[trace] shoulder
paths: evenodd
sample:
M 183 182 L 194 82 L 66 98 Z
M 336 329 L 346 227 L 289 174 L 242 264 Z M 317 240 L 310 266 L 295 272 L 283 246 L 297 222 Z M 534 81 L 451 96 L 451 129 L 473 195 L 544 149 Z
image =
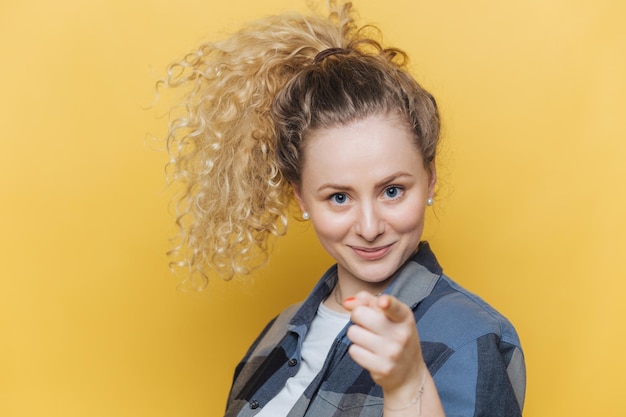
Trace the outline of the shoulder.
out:
M 268 323 L 248 351 L 247 357 L 254 356 L 264 356 L 276 346 L 277 346 L 285 335 L 289 327 L 289 324 L 303 303 L 296 303 L 286 308 Z
M 476 340 L 486 335 L 494 335 L 498 339 L 510 344 L 519 346 L 520 342 L 515 328 L 508 319 L 480 297 L 464 288 L 445 275 L 441 275 L 430 294 L 421 302 L 416 311 L 416 318 L 421 339 L 442 343 L 454 350 L 460 349 L 463 345 Z
M 422 302 L 415 311 L 424 357 L 434 378 L 447 416 L 466 415 L 473 410 L 482 415 L 497 415 L 520 416 L 524 401 L 526 379 L 524 357 L 517 332 L 509 320 L 480 297 L 465 289 L 443 274 L 431 292 Z
M 233 388 L 241 389 L 241 384 L 249 378 L 256 369 L 260 361 L 267 357 L 281 342 L 287 332 L 289 322 L 297 310 L 300 304 L 294 304 L 284 310 L 277 316 L 271 320 L 259 334 L 237 366 L 235 370 Z
M 308 327 L 315 316 L 319 305 L 328 294 L 334 285 L 334 280 L 336 280 L 336 267 L 331 267 L 321 278 L 308 296 L 302 301 L 291 305 L 287 307 L 272 320 L 268 324 L 258 337 L 248 352 L 246 357 L 255 356 L 263 356 L 270 351 L 281 342 L 289 331 L 293 331 L 299 333 L 303 331 L 302 329 Z

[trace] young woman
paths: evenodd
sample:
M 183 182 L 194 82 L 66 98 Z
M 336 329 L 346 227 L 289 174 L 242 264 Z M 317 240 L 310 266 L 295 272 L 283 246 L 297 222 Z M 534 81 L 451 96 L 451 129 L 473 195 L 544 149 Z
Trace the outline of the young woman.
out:
M 302 303 L 288 308 L 268 324 L 237 367 L 225 416 L 444 416 L 520 416 L 524 399 L 526 369 L 518 336 L 509 321 L 476 296 L 463 289 L 444 274 L 428 244 L 421 241 L 425 210 L 434 202 L 436 178 L 435 158 L 439 134 L 439 117 L 435 101 L 405 69 L 406 54 L 396 48 L 384 48 L 372 37 L 373 28 L 358 29 L 351 16 L 351 5 L 330 3 L 330 17 L 283 15 L 260 20 L 219 43 L 206 44 L 170 68 L 168 86 L 190 85 L 182 116 L 173 120 L 168 141 L 173 175 L 187 184 L 179 203 L 182 242 L 176 251 L 190 255 L 180 263 L 200 273 L 213 269 L 227 278 L 249 271 L 253 258 L 267 251 L 267 238 L 284 233 L 290 201 L 296 200 L 304 220 L 311 221 L 321 245 L 336 261 Z

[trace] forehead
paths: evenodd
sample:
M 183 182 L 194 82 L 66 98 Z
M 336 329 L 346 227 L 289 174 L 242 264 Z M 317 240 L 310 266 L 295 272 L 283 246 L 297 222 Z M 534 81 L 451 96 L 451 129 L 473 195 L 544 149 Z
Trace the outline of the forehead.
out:
M 423 160 L 415 139 L 408 127 L 396 117 L 384 115 L 372 115 L 345 125 L 315 130 L 307 137 L 304 152 L 303 180 L 333 177 L 340 177 L 334 180 L 344 179 L 351 181 L 359 177 L 376 177 L 388 175 L 394 171 L 411 169 L 416 170 L 423 169 Z

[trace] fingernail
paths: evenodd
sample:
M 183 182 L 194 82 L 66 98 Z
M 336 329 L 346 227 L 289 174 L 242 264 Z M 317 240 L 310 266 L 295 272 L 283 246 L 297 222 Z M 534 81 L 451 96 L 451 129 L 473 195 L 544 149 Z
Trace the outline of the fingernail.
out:
M 357 298 L 353 297 L 349 297 L 345 299 L 344 298 L 343 303 L 354 301 Z

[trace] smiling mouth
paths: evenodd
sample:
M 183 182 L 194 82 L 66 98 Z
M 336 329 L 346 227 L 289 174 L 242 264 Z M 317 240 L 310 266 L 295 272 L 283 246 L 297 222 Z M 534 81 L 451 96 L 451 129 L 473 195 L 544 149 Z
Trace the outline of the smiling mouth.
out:
M 361 258 L 367 260 L 377 260 L 383 257 L 390 251 L 393 244 L 390 244 L 385 246 L 373 248 L 366 248 L 362 247 L 350 246 L 353 251 Z

